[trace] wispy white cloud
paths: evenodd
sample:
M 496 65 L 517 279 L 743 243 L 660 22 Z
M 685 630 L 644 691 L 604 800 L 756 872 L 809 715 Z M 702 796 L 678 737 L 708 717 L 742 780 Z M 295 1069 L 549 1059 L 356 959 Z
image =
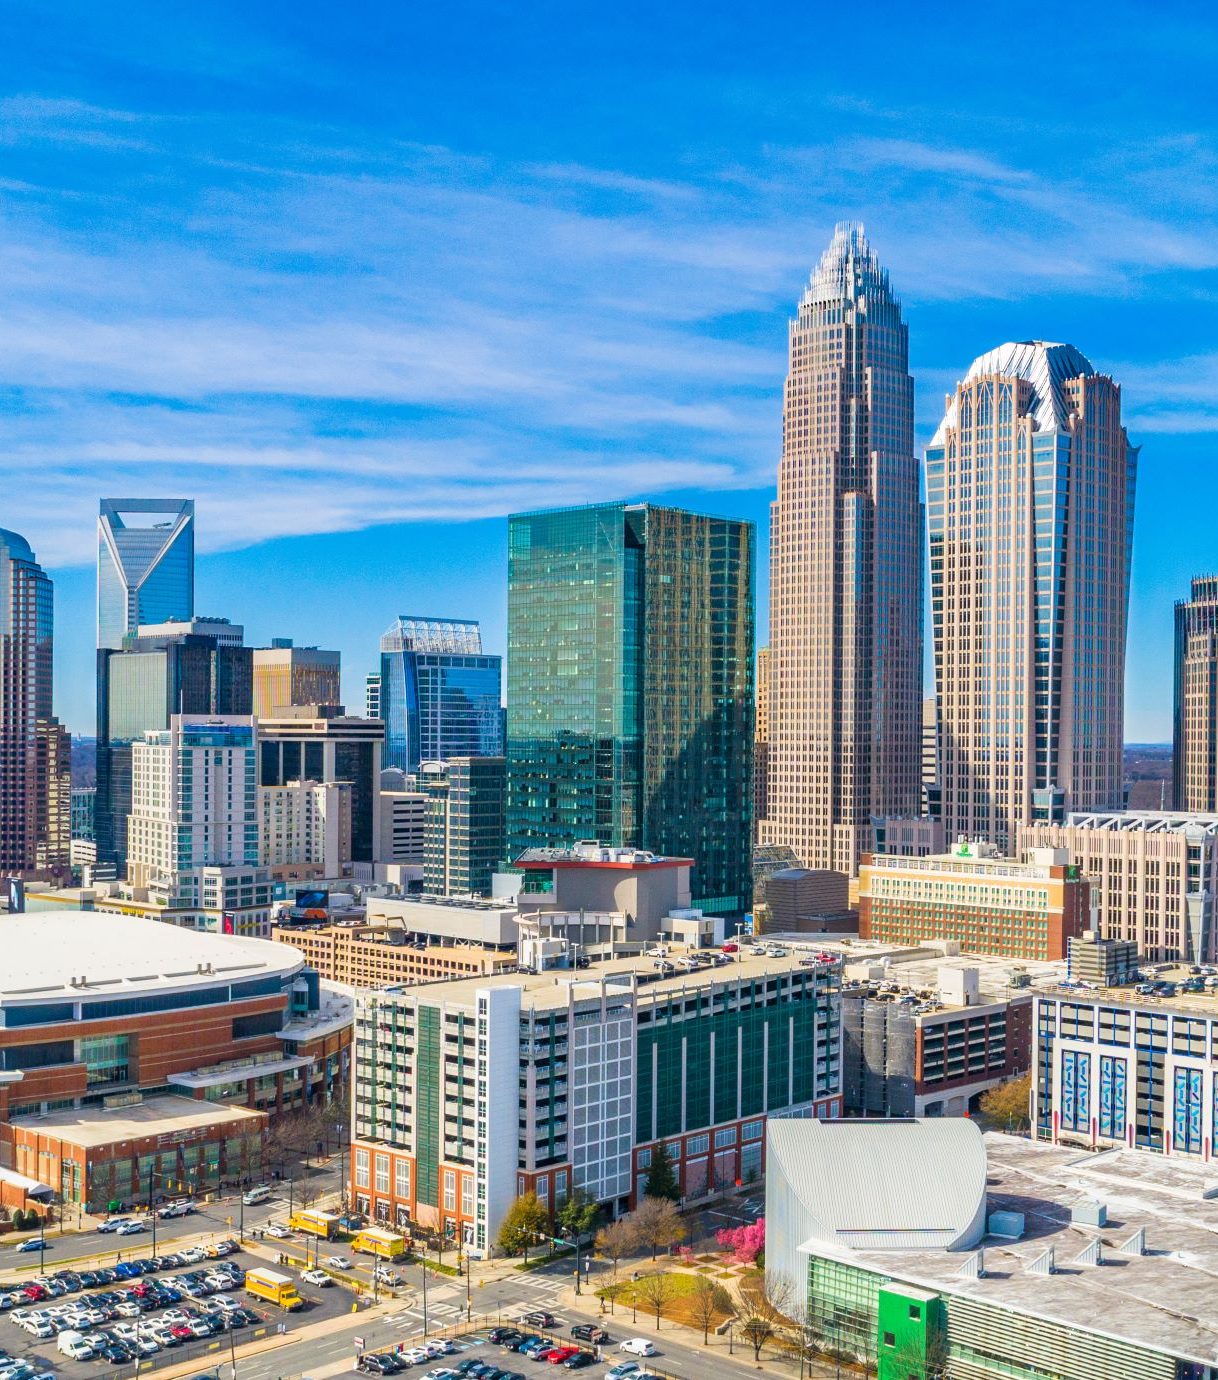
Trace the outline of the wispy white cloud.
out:
M 92 508 L 101 489 L 192 492 L 199 498 L 204 546 L 231 547 L 293 532 L 349 530 L 387 521 L 488 516 L 520 507 L 684 488 L 721 489 L 767 483 L 776 462 L 786 316 L 834 221 L 852 213 L 867 219 L 901 292 L 921 306 L 1052 292 L 1133 292 L 1144 279 L 1193 292 L 1218 261 L 1212 224 L 1178 225 L 1134 204 L 1119 188 L 1022 167 L 987 150 L 920 139 L 852 136 L 800 149 L 761 149 L 749 167 L 689 162 L 669 177 L 562 162 L 508 165 L 478 153 L 402 141 L 362 141 L 350 131 L 213 118 L 195 121 L 19 96 L 0 103 L 0 135 L 12 154 L 0 192 L 0 455 L 21 480 L 6 494 L 5 523 L 30 527 L 48 560 L 89 559 Z M 1196 429 L 1218 406 L 1218 366 L 1202 355 L 1185 366 L 1132 364 L 1121 373 L 1143 429 Z M 1171 147 L 1171 173 L 1140 152 L 1139 177 L 1183 177 L 1211 155 L 1201 139 Z M 969 360 L 919 379 L 930 412 Z M 41 148 L 76 142 L 78 152 L 51 177 L 35 175 Z

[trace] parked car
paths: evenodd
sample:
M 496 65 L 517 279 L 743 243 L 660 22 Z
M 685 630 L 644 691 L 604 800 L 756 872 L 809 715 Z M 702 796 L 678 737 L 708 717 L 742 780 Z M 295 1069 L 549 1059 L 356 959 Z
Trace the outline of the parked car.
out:
M 308 1284 L 320 1287 L 328 1286 L 333 1284 L 333 1279 L 326 1271 L 319 1269 L 309 1269 L 301 1273 L 301 1280 Z
M 523 1316 L 522 1321 L 530 1326 L 544 1328 L 552 1328 L 556 1322 L 554 1315 L 545 1311 L 534 1311 Z
M 649 1357 L 657 1354 L 658 1350 L 654 1343 L 647 1339 L 635 1337 L 624 1340 L 619 1346 L 618 1351 L 638 1356 Z
M 412 1347 L 398 1353 L 399 1358 L 409 1364 L 419 1364 L 432 1359 L 424 1347 Z
M 394 1375 L 406 1368 L 398 1357 L 391 1353 L 368 1352 L 361 1355 L 357 1364 L 357 1369 L 365 1374 L 378 1375 Z
M 292 1233 L 287 1227 L 279 1223 L 272 1222 L 268 1224 L 265 1230 L 267 1235 L 276 1239 L 287 1239 L 291 1237 Z
M 601 1345 L 610 1341 L 610 1335 L 605 1329 L 589 1323 L 582 1323 L 574 1326 L 569 1330 L 572 1338 L 589 1342 L 595 1345 Z
M 593 1353 L 581 1349 L 562 1360 L 561 1364 L 565 1369 L 574 1370 L 587 1367 L 595 1363 L 596 1358 Z

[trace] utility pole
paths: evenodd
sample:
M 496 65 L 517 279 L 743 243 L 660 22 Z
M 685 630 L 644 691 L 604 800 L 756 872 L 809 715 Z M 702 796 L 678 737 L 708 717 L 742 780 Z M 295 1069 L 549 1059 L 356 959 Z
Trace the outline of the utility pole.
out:
M 424 1254 L 420 1264 L 423 1280 L 423 1338 L 427 1338 L 429 1328 L 428 1319 L 427 1286 L 427 1268 Z
M 153 1207 L 153 1187 L 154 1171 L 150 1163 L 148 1177 L 148 1206 L 151 1219 L 152 1235 L 152 1255 L 156 1256 L 157 1217 Z

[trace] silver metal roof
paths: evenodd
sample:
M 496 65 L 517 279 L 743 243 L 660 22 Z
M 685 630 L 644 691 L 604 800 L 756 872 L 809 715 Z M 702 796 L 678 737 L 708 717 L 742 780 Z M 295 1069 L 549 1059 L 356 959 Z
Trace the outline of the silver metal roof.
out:
M 973 1121 L 962 1118 L 818 1121 L 803 1119 L 769 1121 L 767 1173 L 783 1175 L 802 1219 L 796 1229 L 803 1242 L 829 1242 L 849 1248 L 876 1250 L 964 1249 L 976 1243 L 984 1229 L 986 1197 L 986 1157 L 983 1137 Z
M 1041 341 L 1007 342 L 975 359 L 966 374 L 965 382 L 981 377 L 996 375 L 1028 379 L 1033 389 L 1032 412 L 1038 431 L 1053 431 L 1064 425 L 1068 410 L 1063 389 L 1066 380 L 1097 373 L 1090 361 L 1072 345 Z M 943 444 L 946 431 L 957 426 L 957 400 L 953 393 L 931 443 L 933 448 Z

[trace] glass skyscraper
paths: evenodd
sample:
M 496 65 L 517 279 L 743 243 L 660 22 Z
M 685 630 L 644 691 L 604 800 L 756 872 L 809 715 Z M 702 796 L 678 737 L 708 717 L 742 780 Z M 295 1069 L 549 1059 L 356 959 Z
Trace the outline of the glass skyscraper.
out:
M 1122 806 L 1123 690 L 1137 455 L 1121 423 L 1120 389 L 1071 345 L 1029 341 L 1007 343 L 977 358 L 952 395 L 925 458 L 942 819 L 947 837 L 983 838 L 1009 852 L 1024 825 L 1062 822 L 1069 811 L 1112 810 Z
M 501 657 L 483 653 L 477 622 L 400 615 L 382 637 L 378 716 L 385 722 L 384 766 L 412 773 L 425 761 L 445 761 L 457 756 L 502 756 Z
M 102 499 L 100 505 L 98 529 L 98 648 L 119 649 L 125 636 L 135 633 L 140 626 L 191 619 L 194 611 L 194 505 L 192 500 Z
M 649 505 L 608 504 L 514 515 L 509 522 L 508 720 L 508 854 L 587 839 L 694 859 L 694 904 L 723 914 L 749 907 L 752 811 L 754 579 L 752 524 Z
M 861 226 L 842 223 L 816 266 L 789 329 L 789 369 L 784 393 L 782 454 L 771 518 L 771 584 L 769 653 L 770 717 L 767 756 L 767 817 L 758 828 L 762 844 L 789 847 L 806 867 L 855 873 L 860 854 L 873 846 L 874 821 L 920 814 L 922 651 L 922 526 L 918 467 L 913 448 L 913 381 L 908 370 L 908 333 L 898 299 Z

